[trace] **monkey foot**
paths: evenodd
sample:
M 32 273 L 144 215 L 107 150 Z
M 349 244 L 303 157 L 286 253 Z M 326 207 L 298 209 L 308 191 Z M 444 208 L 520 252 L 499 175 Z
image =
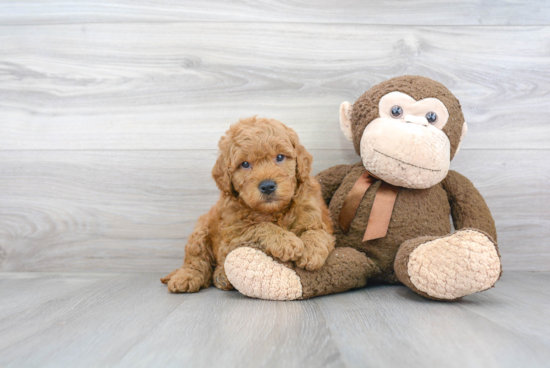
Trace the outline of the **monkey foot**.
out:
M 242 247 L 234 250 L 228 255 L 225 261 L 225 271 L 230 283 L 240 292 L 245 295 L 254 298 L 273 300 L 293 300 L 301 298 L 302 294 L 302 287 L 300 278 L 295 271 L 275 261 L 260 250 L 247 247 Z
M 451 235 L 422 243 L 415 247 L 409 255 L 408 259 L 407 270 L 409 281 L 415 289 L 434 299 L 451 300 L 457 299 L 470 294 L 491 288 L 501 275 L 501 264 L 495 243 L 483 233 L 475 230 L 468 229 L 455 232 Z

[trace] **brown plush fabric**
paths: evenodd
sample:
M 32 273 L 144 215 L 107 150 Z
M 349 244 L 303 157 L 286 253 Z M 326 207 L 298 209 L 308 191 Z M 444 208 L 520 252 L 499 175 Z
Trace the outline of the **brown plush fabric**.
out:
M 369 259 L 362 253 L 352 248 L 339 248 L 332 252 L 321 269 L 311 272 L 299 268 L 295 268 L 296 273 L 300 277 L 302 285 L 302 299 L 307 299 L 312 297 L 342 292 L 355 288 L 364 287 L 367 283 L 367 279 L 379 272 L 378 268 L 373 261 Z
M 449 171 L 447 177 L 443 180 L 442 184 L 448 195 L 448 199 L 451 206 L 451 212 L 455 229 L 472 228 L 478 229 L 490 235 L 496 242 L 497 236 L 495 224 L 489 209 L 480 193 L 468 179 L 462 175 L 454 171 Z
M 348 174 L 352 167 L 352 165 L 337 165 L 316 175 L 316 178 L 322 186 L 323 189 L 322 194 L 323 199 L 328 207 L 334 193 L 340 186 L 345 176 Z
M 449 113 L 449 119 L 442 131 L 448 136 L 451 143 L 451 159 L 453 158 L 458 146 L 464 122 L 464 118 L 459 101 L 447 88 L 440 83 L 425 77 L 405 75 L 387 80 L 370 89 L 360 96 L 354 104 L 351 117 L 353 136 L 353 141 L 356 152 L 360 155 L 360 143 L 364 129 L 373 120 L 380 117 L 378 106 L 380 99 L 385 95 L 391 92 L 398 91 L 407 94 L 412 97 L 417 101 L 426 98 L 437 98 L 443 102 Z
M 399 190 L 386 237 L 365 242 L 361 242 L 367 225 L 376 192 L 380 185 L 380 181 L 375 182 L 366 193 L 352 222 L 347 234 L 336 224 L 344 201 L 350 189 L 364 170 L 362 163 L 356 163 L 352 168 L 332 197 L 329 208 L 334 225 L 334 232 L 337 247 L 352 247 L 363 252 L 376 263 L 380 270 L 380 274 L 373 276 L 377 279 L 390 282 L 397 282 L 393 270 L 393 264 L 396 252 L 401 244 L 408 239 L 429 235 L 435 236 L 448 234 L 451 229 L 449 219 L 450 207 L 446 193 L 440 184 L 425 190 L 418 190 L 403 188 Z
M 343 247 L 352 247 L 362 252 L 379 267 L 380 272 L 372 275 L 373 279 L 389 282 L 398 282 L 394 269 L 395 257 L 401 245 L 414 238 L 414 245 L 449 234 L 452 228 L 449 219 L 452 207 L 452 215 L 455 220 L 456 230 L 466 227 L 476 228 L 496 238 L 494 223 L 486 203 L 470 181 L 452 170 L 443 182 L 427 189 L 420 190 L 401 188 L 398 194 L 386 237 L 362 243 L 362 237 L 366 227 L 376 192 L 380 184 L 379 180 L 371 186 L 363 199 L 347 234 L 338 226 L 337 220 L 344 201 L 350 189 L 364 170 L 362 162 L 350 166 L 348 172 L 331 198 L 329 208 L 334 225 L 334 234 L 336 238 L 336 251 Z M 330 176 L 333 170 L 340 174 L 343 169 L 340 165 L 319 173 L 317 177 L 324 178 L 321 182 L 324 198 L 336 185 L 335 181 L 327 181 L 328 176 L 334 178 L 342 175 Z M 324 182 L 330 182 L 330 186 L 325 187 Z
M 344 233 L 338 223 L 340 212 L 348 193 L 365 170 L 363 162 L 353 165 L 338 165 L 319 173 L 316 177 L 321 185 L 322 197 L 329 209 L 337 246 L 328 257 L 324 265 L 315 271 L 306 271 L 294 265 L 286 265 L 299 275 L 304 299 L 316 296 L 340 292 L 366 285 L 368 279 L 393 283 L 402 282 L 420 295 L 433 299 L 450 300 L 489 288 L 495 283 L 501 273 L 500 256 L 497 249 L 495 224 L 486 203 L 470 181 L 460 174 L 450 170 L 442 181 L 426 189 L 399 188 L 386 237 L 362 242 L 380 180 L 373 183 L 366 192 L 352 221 L 348 232 Z M 395 91 L 405 93 L 417 100 L 433 97 L 443 102 L 449 113 L 449 118 L 442 130 L 449 138 L 451 160 L 459 145 L 464 119 L 459 102 L 450 91 L 439 83 L 423 77 L 404 76 L 387 80 L 366 92 L 354 103 L 351 120 L 353 140 L 356 151 L 360 155 L 360 143 L 365 128 L 371 121 L 380 117 L 378 106 L 382 96 Z M 451 234 L 450 214 L 453 219 L 457 232 Z
M 354 165 L 338 165 L 316 175 L 321 185 L 323 198 L 328 205 L 333 222 L 337 248 L 332 252 L 336 252 L 346 248 L 353 248 L 366 255 L 369 265 L 367 269 L 357 273 L 355 277 L 363 285 L 365 275 L 369 273 L 371 279 L 389 282 L 402 282 L 420 294 L 429 297 L 427 293 L 422 292 L 412 284 L 407 273 L 408 258 L 415 249 L 426 242 L 449 235 L 451 230 L 449 215 L 452 215 L 456 230 L 471 228 L 487 234 L 496 241 L 496 229 L 490 212 L 484 200 L 469 180 L 452 170 L 443 181 L 427 189 L 416 189 L 400 188 L 391 218 L 386 237 L 364 242 L 362 238 L 366 228 L 376 192 L 380 186 L 380 181 L 374 183 L 366 193 L 352 222 L 348 233 L 343 232 L 337 221 L 345 199 L 355 182 L 365 170 L 363 164 L 360 162 Z M 372 88 L 361 96 L 354 104 L 351 119 L 352 124 L 353 142 L 357 153 L 360 154 L 360 144 L 364 129 L 373 120 L 379 118 L 378 104 L 382 96 L 395 91 L 403 92 L 418 100 L 431 97 L 437 98 L 444 103 L 449 112 L 449 119 L 443 129 L 451 144 L 451 159 L 459 145 L 464 119 L 459 102 L 446 87 L 428 78 L 412 76 L 403 76 L 388 80 Z M 325 285 L 319 285 L 319 281 L 325 278 L 319 271 L 303 276 L 302 284 L 303 290 L 311 290 L 310 295 L 321 295 L 320 290 L 344 291 L 344 287 L 334 288 L 334 284 L 345 285 L 336 272 L 330 281 L 325 281 Z M 323 267 L 325 274 L 330 274 L 329 269 L 339 269 L 338 259 L 329 257 L 333 261 Z M 352 279 L 352 275 L 346 274 L 345 279 Z

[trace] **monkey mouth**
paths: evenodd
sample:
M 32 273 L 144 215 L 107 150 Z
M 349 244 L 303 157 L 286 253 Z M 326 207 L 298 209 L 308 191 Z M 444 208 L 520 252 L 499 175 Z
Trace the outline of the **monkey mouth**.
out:
M 443 170 L 432 169 L 423 167 L 413 164 L 409 163 L 391 156 L 377 150 L 378 149 L 373 149 L 374 151 L 375 152 L 386 157 L 406 165 L 424 170 L 430 171 L 433 172 L 440 172 Z

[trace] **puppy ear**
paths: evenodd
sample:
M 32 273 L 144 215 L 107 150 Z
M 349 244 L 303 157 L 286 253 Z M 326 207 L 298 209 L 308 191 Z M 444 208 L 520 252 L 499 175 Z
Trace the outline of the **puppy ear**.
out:
M 299 141 L 297 133 L 293 129 L 286 127 L 288 128 L 290 137 L 293 145 L 296 152 L 296 164 L 297 162 L 296 171 L 296 175 L 299 182 L 304 182 L 309 176 L 311 172 L 312 168 L 313 157 L 312 156 Z
M 219 149 L 218 157 L 216 162 L 212 170 L 212 176 L 214 179 L 218 188 L 227 195 L 231 195 L 233 193 L 233 189 L 231 179 L 229 172 L 229 142 L 228 144 L 229 139 L 225 136 L 223 136 L 218 143 Z
M 299 144 L 296 146 L 297 156 L 297 177 L 299 181 L 304 182 L 309 177 L 312 170 L 312 166 L 313 158 L 311 154 L 307 151 L 303 145 Z

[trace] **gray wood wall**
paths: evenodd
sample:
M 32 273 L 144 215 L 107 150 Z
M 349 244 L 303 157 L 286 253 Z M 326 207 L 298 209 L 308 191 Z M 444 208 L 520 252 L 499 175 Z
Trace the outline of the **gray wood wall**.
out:
M 180 266 L 185 242 L 198 216 L 216 202 L 218 192 L 210 176 L 219 137 L 238 118 L 257 115 L 275 118 L 294 128 L 315 158 L 315 172 L 339 163 L 354 163 L 358 158 L 339 130 L 337 114 L 340 101 L 354 100 L 368 88 L 390 77 L 406 74 L 424 75 L 444 83 L 461 101 L 470 131 L 452 167 L 470 178 L 485 196 L 497 223 L 504 270 L 550 271 L 550 1 L 393 1 L 326 0 L 319 2 L 232 1 L 104 0 L 63 1 L 49 0 L 0 1 L 0 271 L 165 271 Z

